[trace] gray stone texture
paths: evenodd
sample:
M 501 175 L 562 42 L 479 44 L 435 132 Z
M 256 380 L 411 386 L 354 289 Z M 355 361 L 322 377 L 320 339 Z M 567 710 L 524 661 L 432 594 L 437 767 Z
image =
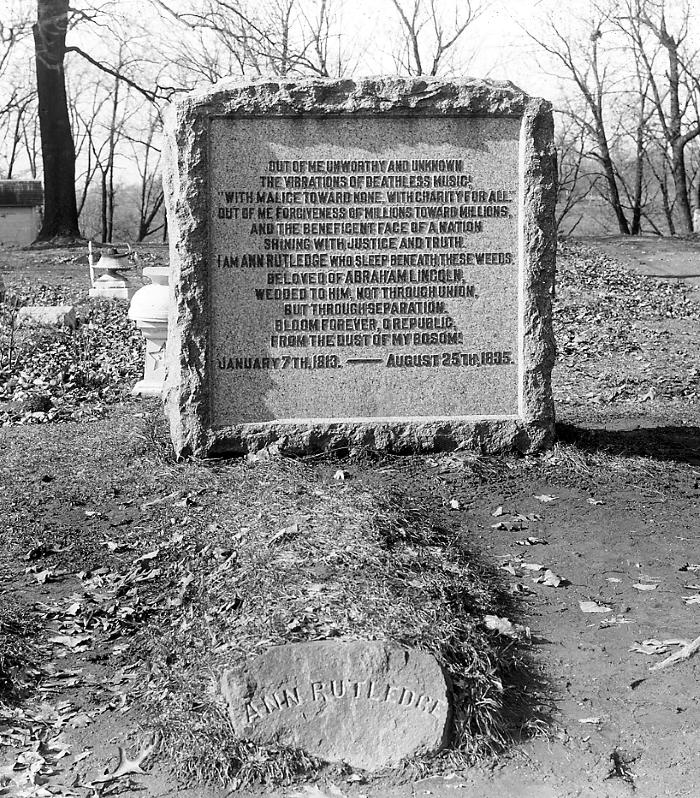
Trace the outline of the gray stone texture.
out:
M 222 680 L 222 690 L 236 736 L 263 744 L 272 744 L 301 749 L 317 758 L 373 771 L 397 765 L 404 758 L 436 751 L 446 745 L 450 708 L 449 688 L 442 670 L 431 654 L 382 641 L 322 641 L 274 647 L 242 667 L 225 671 Z
M 165 402 L 176 454 L 197 456 L 252 452 L 274 442 L 283 452 L 300 453 L 330 449 L 365 447 L 400 452 L 463 448 L 484 452 L 536 450 L 551 444 L 555 422 L 550 379 L 555 352 L 550 311 L 555 265 L 554 211 L 556 179 L 550 103 L 529 97 L 511 84 L 473 80 L 446 82 L 430 78 L 379 78 L 356 81 L 311 79 L 294 82 L 223 82 L 205 93 L 190 95 L 172 107 L 167 126 L 165 180 L 171 247 L 171 297 Z M 516 365 L 475 369 L 354 367 L 321 374 L 316 369 L 219 374 L 214 364 L 219 353 L 232 353 L 276 355 L 260 346 L 270 331 L 272 305 L 253 301 L 253 285 L 240 269 L 233 289 L 214 268 L 214 249 L 249 249 L 262 244 L 215 222 L 211 207 L 214 194 L 227 188 L 226 173 L 236 174 L 232 187 L 251 188 L 261 166 L 246 166 L 265 142 L 266 119 L 278 153 L 295 152 L 294 120 L 301 120 L 298 130 L 322 130 L 337 119 L 338 139 L 311 151 L 311 157 L 357 157 L 351 121 L 364 119 L 369 152 L 379 136 L 371 123 L 382 119 L 383 138 L 393 146 L 390 157 L 429 157 L 433 139 L 443 139 L 446 149 L 471 146 L 488 154 L 474 157 L 478 177 L 492 158 L 498 185 L 508 185 L 519 194 L 514 222 L 484 242 L 470 237 L 465 248 L 512 251 L 521 267 L 503 271 L 503 298 L 498 300 L 498 269 L 468 276 L 476 287 L 480 321 L 472 322 L 461 306 L 448 309 L 465 331 L 465 351 L 488 348 L 489 341 L 514 351 Z M 408 150 L 401 142 L 423 123 L 432 133 L 427 145 Z M 366 356 L 365 350 L 325 350 L 334 354 Z M 442 353 L 446 346 L 395 351 Z M 262 336 L 254 342 L 257 318 Z M 225 141 L 230 132 L 232 144 L 227 154 Z
M 26 306 L 19 309 L 16 319 L 16 326 L 49 326 L 75 328 L 77 323 L 74 306 Z

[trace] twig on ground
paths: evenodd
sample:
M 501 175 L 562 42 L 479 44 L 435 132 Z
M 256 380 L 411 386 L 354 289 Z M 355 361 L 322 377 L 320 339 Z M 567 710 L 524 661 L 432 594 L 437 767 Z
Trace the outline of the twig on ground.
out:
M 690 642 L 685 644 L 684 646 L 667 658 L 651 667 L 650 666 L 650 671 L 655 671 L 659 670 L 683 660 L 689 659 L 700 650 L 700 636 Z
M 129 759 L 125 748 L 118 746 L 119 759 L 117 767 L 112 773 L 108 773 L 97 777 L 92 780 L 92 784 L 103 783 L 107 783 L 118 779 L 126 775 L 135 775 L 133 774 L 148 775 L 141 767 L 141 766 L 146 759 L 154 753 L 158 743 L 157 736 L 150 745 L 141 748 L 137 756 L 133 759 Z

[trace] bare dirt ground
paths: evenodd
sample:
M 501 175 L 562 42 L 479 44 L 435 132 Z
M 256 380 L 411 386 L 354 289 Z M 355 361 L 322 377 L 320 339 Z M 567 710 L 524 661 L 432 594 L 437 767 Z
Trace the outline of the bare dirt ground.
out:
M 187 697 L 192 748 L 213 732 L 205 708 L 207 665 L 223 655 L 237 596 L 226 594 L 228 568 L 250 525 L 258 523 L 275 531 L 293 522 L 314 528 L 332 503 L 371 516 L 370 498 L 396 493 L 405 508 L 452 530 L 479 569 L 496 585 L 501 616 L 530 629 L 505 642 L 523 652 L 531 679 L 523 686 L 545 721 L 470 768 L 445 761 L 434 776 L 423 765 L 376 777 L 332 767 L 274 790 L 274 794 L 312 798 L 351 796 L 534 798 L 695 796 L 700 778 L 700 656 L 652 672 L 649 668 L 700 635 L 700 430 L 698 408 L 700 364 L 700 295 L 692 284 L 643 277 L 594 250 L 575 245 L 560 252 L 556 320 L 559 359 L 554 378 L 560 441 L 552 451 L 533 457 L 476 458 L 461 452 L 415 458 L 353 457 L 343 460 L 171 463 L 157 405 L 105 390 L 80 405 L 71 399 L 63 421 L 9 413 L 0 434 L 0 583 L 4 604 L 15 608 L 0 631 L 10 634 L 12 621 L 27 632 L 35 664 L 17 676 L 18 694 L 0 704 L 0 795 L 222 796 L 227 790 L 197 784 L 198 773 L 212 775 L 227 749 L 188 759 L 167 736 L 179 716 L 170 709 Z M 59 297 L 83 301 L 87 285 L 86 266 L 77 254 L 3 252 L 0 269 L 8 290 L 42 282 Z M 330 606 L 306 603 L 297 639 L 334 635 L 340 622 Z M 115 772 L 119 745 L 132 760 L 154 737 L 160 735 L 161 747 L 142 761 L 146 775 Z M 238 796 L 273 789 L 263 786 L 237 791 Z M 144 253 L 154 261 L 165 253 Z
M 642 274 L 667 280 L 679 279 L 700 286 L 700 237 L 696 236 L 690 239 L 684 239 L 645 235 L 643 236 L 588 236 L 582 240 L 634 270 Z

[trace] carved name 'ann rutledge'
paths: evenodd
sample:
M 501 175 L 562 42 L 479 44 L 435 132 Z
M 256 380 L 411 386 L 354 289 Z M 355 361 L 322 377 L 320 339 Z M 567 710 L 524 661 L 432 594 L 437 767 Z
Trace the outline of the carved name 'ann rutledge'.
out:
M 391 703 L 402 707 L 432 714 L 447 706 L 446 702 L 404 687 L 387 684 L 378 685 L 374 680 L 355 681 L 340 679 L 339 680 L 313 681 L 304 687 L 286 687 L 269 694 L 261 694 L 253 700 L 244 702 L 247 722 L 251 723 L 279 710 L 291 708 L 307 702 L 327 702 L 335 700 L 362 700 Z

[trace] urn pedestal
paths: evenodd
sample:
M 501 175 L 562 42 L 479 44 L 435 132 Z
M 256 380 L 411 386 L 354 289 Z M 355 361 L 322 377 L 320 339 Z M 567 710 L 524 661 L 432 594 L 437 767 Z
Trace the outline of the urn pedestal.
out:
M 168 324 L 169 286 L 169 267 L 147 267 L 142 270 L 144 275 L 152 282 L 138 290 L 131 300 L 128 314 L 128 318 L 134 322 L 145 338 L 146 344 L 144 378 L 137 383 L 131 391 L 134 396 L 160 396 L 164 382 L 165 352 Z
M 92 242 L 89 243 L 88 258 L 90 270 L 91 287 L 89 291 L 89 298 L 123 299 L 130 300 L 138 289 L 121 271 L 129 271 L 133 268 L 128 262 L 127 257 L 131 252 L 131 248 L 127 243 L 128 251 L 120 253 L 116 247 L 108 247 L 103 250 L 100 258 L 96 263 L 93 258 Z M 95 276 L 98 271 L 104 272 L 99 278 Z

